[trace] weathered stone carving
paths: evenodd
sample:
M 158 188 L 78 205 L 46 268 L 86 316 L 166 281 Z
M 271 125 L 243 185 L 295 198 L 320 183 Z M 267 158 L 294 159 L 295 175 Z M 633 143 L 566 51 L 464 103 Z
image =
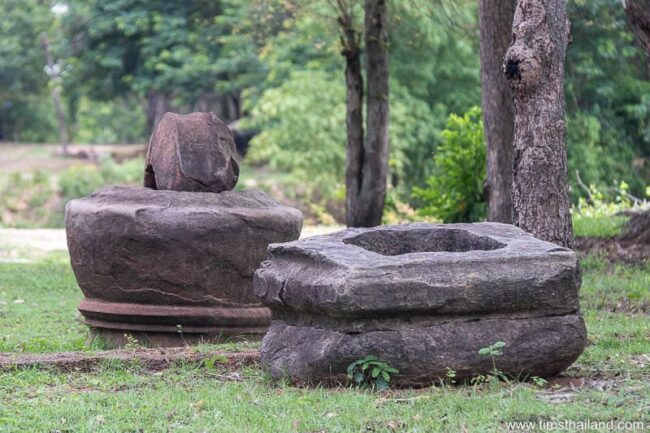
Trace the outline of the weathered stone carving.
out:
M 494 223 L 440 225 L 417 223 L 366 229 L 349 229 L 338 233 L 269 246 L 270 258 L 255 274 L 255 292 L 272 311 L 273 321 L 270 331 L 263 339 L 261 358 L 275 377 L 286 375 L 297 381 L 329 381 L 344 378 L 346 368 L 352 361 L 373 354 L 401 371 L 394 379 L 403 384 L 427 385 L 445 376 L 446 368 L 455 370 L 459 380 L 493 370 L 492 359 L 478 354 L 478 350 L 501 340 L 507 344 L 497 362 L 499 370 L 515 376 L 533 375 L 550 376 L 568 367 L 585 348 L 586 330 L 579 312 L 578 293 L 580 278 L 577 257 L 573 251 L 537 239 L 513 226 Z
M 85 296 L 79 307 L 88 325 L 99 330 L 110 341 L 119 344 L 125 342 L 124 333 L 136 334 L 142 342 L 158 345 L 179 345 L 202 339 L 220 340 L 235 336 L 264 334 L 270 323 L 270 313 L 253 294 L 252 281 L 254 272 L 266 256 L 268 244 L 298 239 L 303 218 L 299 211 L 276 202 L 261 191 L 222 191 L 234 187 L 237 168 L 231 157 L 232 137 L 219 144 L 222 123 L 211 113 L 195 113 L 187 116 L 165 115 L 163 126 L 154 134 L 147 159 L 155 168 L 145 176 L 145 183 L 153 181 L 150 175 L 155 174 L 156 189 L 141 187 L 107 187 L 86 198 L 72 200 L 66 207 L 66 231 L 72 266 L 79 285 Z M 224 192 L 194 192 L 204 187 Z M 196 134 L 188 138 L 192 128 Z
M 236 149 L 232 134 L 226 125 L 213 113 L 197 112 L 185 115 L 173 113 L 166 113 L 153 132 L 147 152 L 144 185 L 152 189 L 182 191 L 209 192 L 217 193 L 232 190 L 237 183 L 239 172 Z

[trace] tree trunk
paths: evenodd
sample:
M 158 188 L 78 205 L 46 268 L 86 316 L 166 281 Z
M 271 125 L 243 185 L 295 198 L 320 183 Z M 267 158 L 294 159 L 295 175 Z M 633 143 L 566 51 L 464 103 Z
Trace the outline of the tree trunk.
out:
M 51 90 L 51 95 L 53 102 L 57 119 L 59 132 L 59 138 L 63 155 L 68 155 L 68 149 L 69 139 L 63 106 L 57 83 L 59 74 L 56 68 L 47 37 L 46 33 L 41 33 L 40 37 L 41 45 L 45 55 L 48 68 L 48 75 L 51 80 L 50 86 Z
M 171 108 L 168 95 L 155 91 L 150 91 L 147 97 L 147 105 L 146 112 L 148 133 L 152 133 L 154 128 L 160 121 L 166 112 L 171 111 Z
M 513 199 L 515 224 L 541 239 L 571 248 L 573 241 L 567 178 L 567 156 L 565 136 L 563 75 L 566 50 L 570 42 L 569 25 L 566 14 L 566 0 L 518 0 L 513 21 L 513 38 L 504 60 L 504 72 L 513 90 L 515 121 L 514 144 Z
M 346 222 L 349 227 L 369 227 L 381 224 L 385 199 L 388 170 L 389 76 L 387 17 L 387 7 L 386 0 L 366 0 L 364 7 L 365 15 L 364 26 L 366 53 L 366 72 L 368 89 L 366 134 L 364 139 L 363 116 L 363 82 L 360 57 L 360 36 L 354 27 L 353 6 L 341 1 L 336 2 L 339 23 L 343 31 L 342 42 L 343 47 L 342 54 L 346 60 L 346 116 L 347 138 L 346 179 Z
M 388 152 L 389 102 L 389 70 L 388 47 L 387 14 L 387 0 L 366 0 L 364 5 L 365 15 L 364 20 L 366 55 L 367 100 L 366 132 L 363 149 L 361 184 L 356 197 L 357 202 L 353 208 L 351 217 L 347 222 L 348 226 L 363 227 L 369 227 L 381 224 L 386 193 L 388 170 Z
M 487 145 L 487 173 L 486 192 L 488 207 L 488 221 L 513 223 L 512 197 L 514 116 L 511 91 L 502 71 L 502 61 L 510 43 L 512 23 L 515 7 L 515 0 L 479 0 L 479 7 L 481 81 L 484 128 Z
M 364 160 L 363 102 L 363 82 L 360 57 L 360 37 L 354 28 L 353 17 L 347 10 L 341 10 L 338 22 L 342 25 L 343 34 L 342 43 L 343 47 L 342 54 L 345 58 L 346 64 L 345 76 L 346 80 L 346 123 L 347 131 L 346 182 L 346 220 L 349 226 L 353 225 L 361 212 L 358 208 L 360 206 L 358 195 L 361 189 Z
M 624 4 L 629 23 L 639 42 L 648 57 L 648 61 L 650 62 L 650 0 L 624 0 Z

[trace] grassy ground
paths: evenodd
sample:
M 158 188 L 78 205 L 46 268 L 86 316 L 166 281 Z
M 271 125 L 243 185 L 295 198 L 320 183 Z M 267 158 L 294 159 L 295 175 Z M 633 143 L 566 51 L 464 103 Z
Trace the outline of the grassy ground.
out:
M 574 216 L 573 221 L 573 228 L 575 236 L 580 237 L 610 238 L 618 235 L 621 231 L 625 223 L 628 221 L 629 217 L 625 216 L 588 217 Z
M 541 420 L 643 421 L 650 425 L 650 327 L 648 308 L 650 300 L 650 266 L 612 264 L 602 257 L 590 256 L 583 260 L 582 306 L 589 331 L 590 344 L 577 363 L 567 371 L 566 376 L 585 379 L 574 389 L 562 383 L 542 389 L 533 384 L 511 383 L 487 383 L 479 385 L 444 386 L 379 394 L 353 389 L 301 389 L 271 382 L 260 368 L 254 367 L 234 372 L 207 365 L 181 365 L 153 374 L 135 365 L 105 365 L 89 373 L 73 372 L 61 373 L 38 368 L 0 373 L 0 432 L 42 431 L 101 432 L 218 431 L 238 432 L 257 431 L 335 432 L 352 431 L 404 431 L 421 432 L 444 431 L 501 431 L 506 421 Z M 87 346 L 88 333 L 74 308 L 81 297 L 64 253 L 56 253 L 31 263 L 0 263 L 0 352 L 41 352 L 102 349 L 102 343 L 96 340 Z

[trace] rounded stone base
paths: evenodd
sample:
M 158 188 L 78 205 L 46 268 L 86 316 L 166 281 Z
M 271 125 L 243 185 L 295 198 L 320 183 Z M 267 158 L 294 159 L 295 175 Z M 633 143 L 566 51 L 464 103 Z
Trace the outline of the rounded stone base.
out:
M 574 362 L 584 349 L 586 342 L 586 329 L 582 317 L 578 314 L 564 316 L 510 319 L 506 318 L 488 318 L 472 321 L 454 319 L 434 326 L 418 327 L 405 325 L 400 330 L 379 330 L 357 333 L 343 333 L 328 329 L 290 325 L 283 321 L 274 320 L 262 343 L 261 362 L 269 367 L 272 376 L 278 378 L 287 377 L 297 383 L 329 383 L 346 381 L 346 369 L 352 363 L 369 355 L 373 355 L 400 371 L 391 378 L 391 383 L 406 386 L 428 386 L 448 379 L 449 370 L 455 371 L 455 380 L 460 381 L 479 375 L 493 373 L 495 368 L 510 377 L 523 379 L 534 376 L 547 377 L 556 375 Z M 500 341 L 506 343 L 501 355 L 480 355 L 479 351 Z
M 78 307 L 87 324 L 121 344 L 125 334 L 150 333 L 138 339 L 151 345 L 174 345 L 196 340 L 222 341 L 241 336 L 258 336 L 264 333 L 270 323 L 270 313 L 253 293 L 253 274 L 266 257 L 268 244 L 298 239 L 302 222 L 302 213 L 275 201 L 260 191 L 210 193 L 169 191 L 135 187 L 107 187 L 86 198 L 69 201 L 66 210 L 66 229 L 72 267 L 79 286 L 85 297 Z
M 85 323 L 93 329 L 93 333 L 100 336 L 112 347 L 119 347 L 127 344 L 134 338 L 138 340 L 138 345 L 163 347 L 180 346 L 204 342 L 220 342 L 244 340 L 259 340 L 267 330 L 271 320 L 270 311 L 265 307 L 245 308 L 233 308 L 151 305 L 111 302 L 93 299 L 83 299 L 78 308 L 85 318 Z

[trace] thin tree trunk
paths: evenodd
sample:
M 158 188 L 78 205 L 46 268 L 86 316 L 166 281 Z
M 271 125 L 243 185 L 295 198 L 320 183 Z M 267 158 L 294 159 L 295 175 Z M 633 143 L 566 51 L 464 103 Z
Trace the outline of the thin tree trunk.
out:
M 360 57 L 360 36 L 354 27 L 354 18 L 351 10 L 339 4 L 340 8 L 338 21 L 342 28 L 344 34 L 341 40 L 343 47 L 342 54 L 345 58 L 346 64 L 345 74 L 346 82 L 346 125 L 347 129 L 346 178 L 346 221 L 352 226 L 360 213 L 358 196 L 361 189 L 364 160 L 363 102 L 363 82 Z
M 150 91 L 147 97 L 147 106 L 146 111 L 148 132 L 151 133 L 155 127 L 160 121 L 166 112 L 172 111 L 171 109 L 168 95 L 155 91 Z
M 381 224 L 385 199 L 388 170 L 389 78 L 387 15 L 387 7 L 386 0 L 366 0 L 364 6 L 365 15 L 364 26 L 366 53 L 366 72 L 368 89 L 366 134 L 364 140 L 363 113 L 363 104 L 364 90 L 360 57 L 360 35 L 354 28 L 353 4 L 340 0 L 332 0 L 332 4 L 339 16 L 338 21 L 343 31 L 341 40 L 343 47 L 342 54 L 346 60 L 346 116 L 347 138 L 346 179 L 346 222 L 349 227 L 369 227 Z
M 488 206 L 488 220 L 506 223 L 513 223 L 512 197 L 514 116 L 511 91 L 502 71 L 502 60 L 510 43 L 512 23 L 516 0 L 479 0 L 480 48 L 482 100 L 484 128 L 487 145 L 487 170 L 486 195 Z
M 40 33 L 40 39 L 41 45 L 45 55 L 49 71 L 48 75 L 51 80 L 51 95 L 53 102 L 57 119 L 59 132 L 59 138 L 63 155 L 68 155 L 68 149 L 69 139 L 63 106 L 57 85 L 58 75 L 46 33 Z
M 504 71 L 513 91 L 515 113 L 513 199 L 515 223 L 538 238 L 571 248 L 573 240 L 567 179 L 567 159 L 565 135 L 563 75 L 566 50 L 570 41 L 565 0 L 518 0 L 513 21 L 513 40 L 505 56 Z
M 357 198 L 358 203 L 353 209 L 353 214 L 347 222 L 348 226 L 356 226 L 369 227 L 381 224 L 386 193 L 388 170 L 388 152 L 389 138 L 388 134 L 389 120 L 389 69 L 387 15 L 387 0 L 366 0 L 364 5 L 365 13 L 364 25 L 365 29 L 367 96 L 367 112 L 366 133 L 363 151 L 361 183 Z

